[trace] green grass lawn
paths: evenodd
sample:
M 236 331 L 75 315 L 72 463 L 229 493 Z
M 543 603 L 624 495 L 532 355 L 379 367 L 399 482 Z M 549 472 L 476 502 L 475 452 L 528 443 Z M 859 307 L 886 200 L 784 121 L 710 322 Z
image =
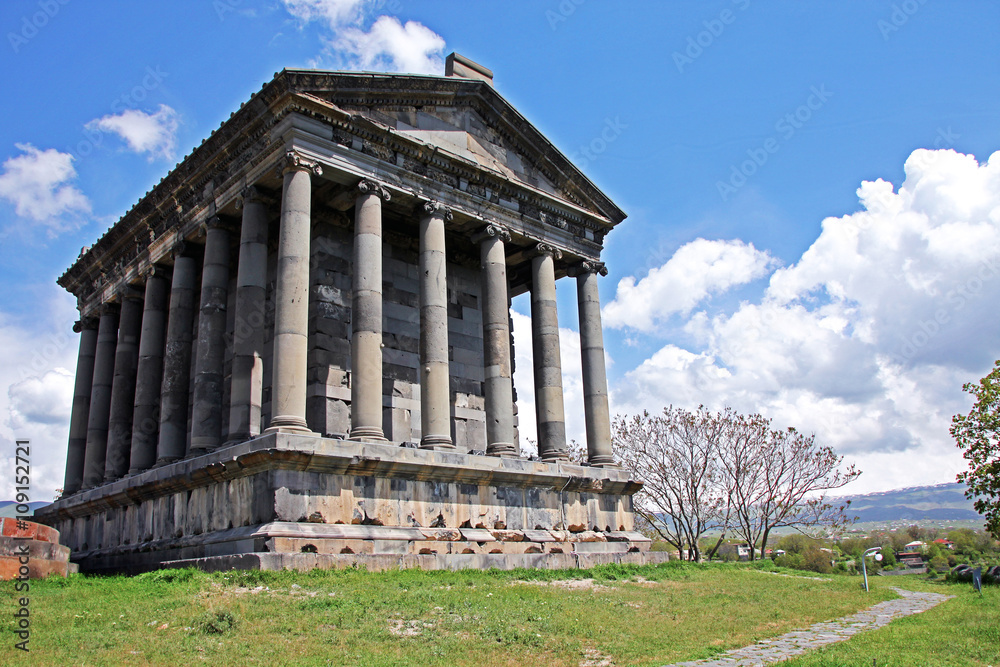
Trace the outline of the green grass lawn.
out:
M 967 584 L 947 584 L 922 581 L 922 577 L 888 577 L 874 579 L 880 587 L 894 585 L 911 590 L 949 594 L 956 597 L 923 613 L 893 621 L 890 625 L 875 631 L 860 634 L 849 640 L 783 663 L 781 667 L 840 667 L 850 665 L 888 667 L 910 667 L 928 665 L 947 667 L 957 666 L 1000 667 L 1000 588 L 986 586 L 981 597 Z
M 706 657 L 817 622 L 843 616 L 895 596 L 888 585 L 910 586 L 911 578 L 876 578 L 872 592 L 865 594 L 857 577 L 826 577 L 824 581 L 774 575 L 746 565 L 669 564 L 638 567 L 606 566 L 587 571 L 429 572 L 411 570 L 375 573 L 356 570 L 297 572 L 240 572 L 207 574 L 192 570 L 163 571 L 134 577 L 73 577 L 31 583 L 31 655 L 14 650 L 11 615 L 5 619 L 7 641 L 0 651 L 1 664 L 60 665 L 294 665 L 591 666 L 658 665 Z M 1000 665 L 1000 652 L 998 595 L 992 590 L 982 602 L 966 593 L 970 587 L 911 582 L 916 585 L 958 594 L 958 599 L 869 635 L 888 635 L 879 643 L 865 635 L 819 653 L 818 661 L 787 664 L 871 665 L 871 647 L 892 646 L 891 655 L 907 655 L 905 662 L 878 662 L 884 664 Z M 958 661 L 924 660 L 935 641 L 941 655 Z M 13 584 L 2 585 L 8 610 L 14 609 Z

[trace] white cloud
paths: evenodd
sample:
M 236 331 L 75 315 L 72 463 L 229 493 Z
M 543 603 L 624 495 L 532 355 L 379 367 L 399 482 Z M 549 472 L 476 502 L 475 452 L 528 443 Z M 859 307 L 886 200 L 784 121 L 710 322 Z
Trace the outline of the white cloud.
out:
M 424 74 L 443 74 L 443 61 L 441 54 L 445 46 L 445 40 L 428 28 L 417 22 L 409 21 L 404 25 L 396 17 L 380 16 L 369 30 L 346 28 L 329 43 L 336 52 L 351 54 L 350 64 L 352 69 L 402 72 Z
M 442 74 L 444 63 L 442 55 L 446 43 L 443 38 L 419 22 L 408 21 L 404 24 L 395 16 L 381 15 L 366 29 L 369 16 L 382 8 L 384 2 L 371 0 L 283 0 L 286 10 L 304 24 L 315 22 L 322 24 L 329 33 L 323 36 L 324 49 L 322 54 L 311 61 L 311 65 L 317 67 L 328 65 L 338 69 L 384 71 L 426 74 Z
M 117 134 L 126 141 L 130 150 L 137 153 L 148 153 L 150 162 L 158 158 L 169 160 L 174 158 L 176 151 L 176 135 L 179 125 L 179 117 L 176 110 L 162 103 L 155 113 L 147 113 L 133 108 L 116 115 L 108 115 L 87 123 L 86 128 Z
M 369 4 L 369 0 L 283 0 L 286 10 L 304 23 L 315 21 L 323 21 L 332 29 L 358 21 L 362 18 L 362 11 L 365 5 Z
M 650 333 L 661 323 L 674 314 L 686 314 L 708 297 L 765 276 L 775 261 L 770 255 L 740 241 L 713 241 L 699 238 L 681 247 L 665 265 L 649 270 L 648 275 L 637 282 L 635 277 L 629 276 L 620 280 L 614 300 L 603 309 L 604 324 L 613 328 L 629 328 Z
M 862 211 L 824 220 L 820 236 L 795 264 L 775 270 L 762 297 L 715 316 L 699 310 L 687 318 L 685 330 L 693 342 L 690 351 L 669 343 L 625 375 L 611 395 L 615 411 L 655 410 L 669 404 L 692 408 L 703 403 L 715 410 L 728 405 L 744 412 L 759 412 L 774 419 L 776 424 L 796 426 L 835 448 L 867 472 L 848 491 L 861 492 L 952 480 L 965 465 L 948 432 L 951 415 L 969 410 L 969 398 L 961 392 L 962 383 L 984 376 L 1000 353 L 1000 313 L 993 306 L 1000 298 L 1000 151 L 981 166 L 975 158 L 950 151 L 915 151 L 905 164 L 905 179 L 898 189 L 884 181 L 864 182 L 858 190 Z M 620 303 L 632 298 L 631 321 L 656 322 L 657 310 L 651 306 L 638 318 L 643 303 L 669 302 L 675 313 L 695 307 L 676 301 L 677 286 L 726 284 L 723 278 L 700 281 L 675 273 L 676 280 L 632 283 Z M 752 275 L 761 265 L 743 264 L 743 275 Z M 661 270 L 665 275 L 673 263 L 687 263 L 674 257 Z
M 62 488 L 78 340 L 71 328 L 76 313 L 72 298 L 69 294 L 55 293 L 51 302 L 41 304 L 31 323 L 16 322 L 0 311 L 0 453 L 0 463 L 7 472 L 14 469 L 14 441 L 25 439 L 30 442 L 30 500 L 52 500 L 56 488 Z M 0 499 L 13 499 L 13 475 L 0 475 Z
M 3 164 L 4 171 L 0 176 L 0 197 L 14 204 L 17 216 L 32 219 L 43 224 L 51 236 L 70 227 L 60 216 L 91 212 L 90 202 L 82 192 L 70 183 L 78 176 L 72 164 L 73 158 L 70 154 L 51 149 L 42 151 L 29 144 L 15 144 L 22 154 L 8 159 Z

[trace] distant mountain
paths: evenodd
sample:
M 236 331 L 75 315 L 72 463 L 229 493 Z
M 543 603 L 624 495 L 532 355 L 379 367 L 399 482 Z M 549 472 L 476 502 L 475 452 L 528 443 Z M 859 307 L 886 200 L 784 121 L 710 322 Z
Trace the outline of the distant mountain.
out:
M 17 505 L 14 501 L 0 501 L 0 517 L 15 518 L 18 514 L 16 509 Z M 30 509 L 29 515 L 33 515 L 36 510 L 51 504 L 50 502 L 42 501 L 35 501 L 27 503 Z
M 938 485 L 906 488 L 878 493 L 843 497 L 852 500 L 848 515 L 857 515 L 859 522 L 877 522 L 919 520 L 979 520 L 983 518 L 973 509 L 973 501 L 965 498 L 964 493 L 966 486 L 958 483 L 946 483 Z

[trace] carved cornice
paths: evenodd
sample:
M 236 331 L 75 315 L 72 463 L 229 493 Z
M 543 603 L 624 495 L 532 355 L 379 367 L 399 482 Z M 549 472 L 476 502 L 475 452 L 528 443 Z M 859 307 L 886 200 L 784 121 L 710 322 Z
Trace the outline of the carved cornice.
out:
M 376 181 L 368 179 L 362 179 L 357 186 L 359 192 L 364 195 L 371 194 L 376 195 L 386 202 L 390 201 L 391 195 L 389 191 Z

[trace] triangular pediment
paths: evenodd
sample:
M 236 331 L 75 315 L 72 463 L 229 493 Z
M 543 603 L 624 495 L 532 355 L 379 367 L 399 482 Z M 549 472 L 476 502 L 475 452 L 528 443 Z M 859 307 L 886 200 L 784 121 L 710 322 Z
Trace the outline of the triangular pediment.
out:
M 557 148 L 486 82 L 451 77 L 285 70 L 275 80 L 285 79 L 285 90 L 325 101 L 344 111 L 386 128 L 396 135 L 436 148 L 500 175 L 508 180 L 545 193 L 587 210 L 615 226 L 626 215 L 605 195 Z

